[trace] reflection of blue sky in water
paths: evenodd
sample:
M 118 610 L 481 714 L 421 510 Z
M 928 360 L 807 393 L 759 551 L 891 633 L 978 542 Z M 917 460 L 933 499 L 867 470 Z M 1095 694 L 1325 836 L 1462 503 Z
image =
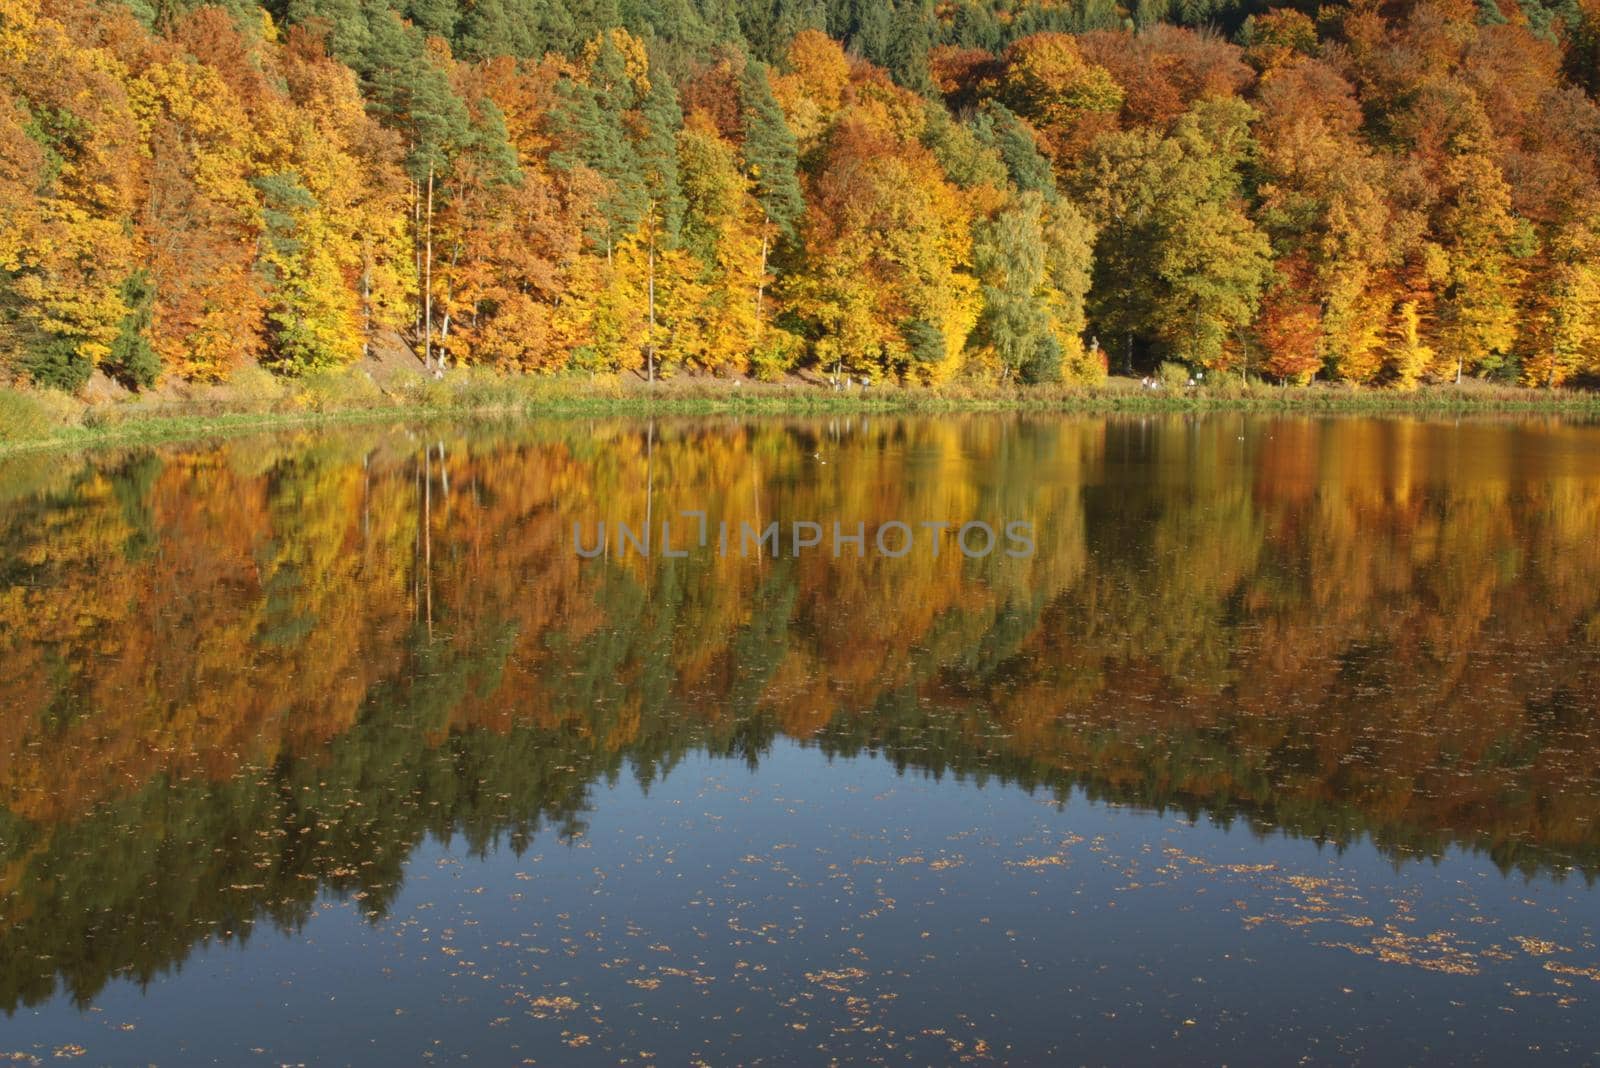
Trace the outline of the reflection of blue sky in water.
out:
M 1532 1046 L 1573 1062 L 1600 1056 L 1594 1017 L 1600 900 L 1579 880 L 1505 878 L 1485 857 L 1451 852 L 1442 862 L 1395 865 L 1364 842 L 1345 851 L 1088 801 L 1077 793 L 1059 810 L 1046 793 L 896 772 L 880 758 L 827 760 L 816 750 L 779 740 L 753 773 L 744 763 L 693 755 L 644 795 L 631 775 L 595 789 L 587 830 L 571 844 L 543 831 L 520 859 L 504 847 L 481 859 L 431 839 L 413 854 L 391 915 L 371 926 L 360 902 L 325 900 L 298 936 L 259 926 L 244 948 L 207 946 L 144 992 L 128 981 L 109 984 L 86 1014 L 59 1000 L 5 1020 L 0 1051 L 43 1056 L 82 1045 L 86 1062 L 156 1061 L 421 1063 L 423 1058 L 491 1063 L 741 1062 L 876 1057 L 910 1064 L 971 1058 L 1105 1062 L 1144 1059 L 1280 1063 L 1304 1055 L 1333 1060 L 1511 1059 Z

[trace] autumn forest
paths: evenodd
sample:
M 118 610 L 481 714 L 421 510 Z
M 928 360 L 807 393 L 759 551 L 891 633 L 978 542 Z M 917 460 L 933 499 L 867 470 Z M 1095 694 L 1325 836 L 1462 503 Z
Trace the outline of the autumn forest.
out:
M 1173 361 L 1193 371 L 1398 386 L 1476 376 L 1547 387 L 1600 371 L 1600 7 L 1444 0 L 1271 8 L 1247 2 L 860 2 L 856 0 L 277 0 L 198 7 L 181 0 L 0 0 L 0 380 L 79 389 L 97 369 L 135 390 L 167 380 L 224 381 L 254 364 L 291 377 L 347 368 L 377 349 L 412 349 L 429 368 L 472 366 L 531 373 L 781 376 L 802 368 L 902 383 L 1086 381 Z

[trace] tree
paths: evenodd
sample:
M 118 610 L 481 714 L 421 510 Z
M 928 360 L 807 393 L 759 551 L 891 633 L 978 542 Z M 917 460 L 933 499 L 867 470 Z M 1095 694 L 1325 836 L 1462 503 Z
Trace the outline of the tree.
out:
M 76 390 L 111 352 L 130 314 L 123 288 L 137 268 L 136 248 L 126 222 L 136 202 L 140 176 L 139 131 L 126 87 L 96 52 L 79 44 L 66 24 L 43 12 L 6 12 L 7 35 L 20 23 L 26 43 L 0 54 L 0 87 L 12 103 L 5 119 L 13 141 L 19 132 L 39 148 L 22 147 L 11 169 L 10 188 L 19 194 L 18 180 L 36 180 L 27 208 L 16 212 L 22 229 L 0 240 L 1 291 L 7 304 L 6 361 L 22 368 L 38 382 Z M 110 12 L 106 25 L 131 34 L 138 30 L 127 12 Z
M 155 385 L 161 373 L 161 361 L 149 341 L 154 293 L 147 272 L 141 269 L 129 277 L 123 287 L 123 299 L 129 310 L 120 327 L 119 332 L 103 365 L 107 372 L 129 388 L 146 389 Z
M 1039 33 L 1015 41 L 1005 54 L 1005 71 L 1000 82 L 1000 98 L 1008 108 L 1033 122 L 1047 140 L 1057 168 L 1064 171 L 1071 166 L 1074 154 L 1098 133 L 1108 128 L 1123 104 L 1123 90 L 1106 69 L 1085 59 L 1072 35 L 1060 33 Z
M 1576 374 L 1600 369 L 1600 238 L 1593 223 L 1579 221 L 1553 235 L 1547 254 L 1549 264 L 1532 300 L 1521 367 L 1523 382 L 1532 386 L 1555 387 Z
M 1060 355 L 1063 374 L 1076 381 L 1093 381 L 1103 377 L 1107 370 L 1104 354 L 1086 351 L 1083 340 L 1086 325 L 1086 301 L 1092 282 L 1096 231 L 1090 220 L 1076 204 L 1064 198 L 1046 200 L 1042 231 L 1045 273 L 1042 299 Z
M 930 101 L 926 106 L 922 142 L 934 155 L 949 179 L 973 197 L 982 199 L 986 204 L 977 210 L 986 214 L 998 207 L 1004 191 L 1011 180 L 1002 156 L 983 134 L 979 123 L 966 124 L 956 121 L 942 105 Z M 1044 163 L 1044 174 L 1049 177 L 1049 167 Z
M 768 222 L 782 239 L 792 238 L 798 221 L 805 208 L 799 185 L 797 153 L 794 138 L 772 93 L 765 67 L 752 61 L 746 68 L 740 86 L 742 137 L 741 152 L 746 171 L 754 184 L 756 198 Z
M 1131 352 L 1135 339 L 1156 345 L 1160 354 L 1209 368 L 1236 367 L 1241 355 L 1239 332 L 1253 320 L 1270 265 L 1268 241 L 1243 211 L 1240 170 L 1251 151 L 1248 124 L 1254 113 L 1242 101 L 1204 101 L 1178 121 L 1169 137 L 1148 129 L 1104 137 L 1075 184 L 1099 229 L 1091 316 L 1107 334 L 1124 337 Z
M 562 82 L 562 106 L 558 121 L 563 144 L 551 158 L 556 169 L 571 172 L 576 165 L 586 166 L 607 184 L 588 234 L 593 245 L 609 257 L 619 242 L 634 231 L 649 208 L 649 192 L 636 146 L 628 131 L 626 117 L 639 101 L 641 81 L 648 86 L 648 62 L 637 42 L 621 30 L 597 37 L 587 48 L 584 77 Z
M 1321 305 L 1311 296 L 1314 289 L 1313 270 L 1304 254 L 1279 260 L 1277 275 L 1265 292 L 1257 329 L 1264 355 L 1261 364 L 1261 371 L 1279 380 L 1305 384 L 1321 370 L 1324 362 L 1324 336 Z
M 1518 229 L 1510 211 L 1510 192 L 1497 166 L 1485 156 L 1473 154 L 1451 160 L 1444 171 L 1449 190 L 1440 222 L 1440 235 L 1447 262 L 1447 285 L 1439 306 L 1441 355 L 1453 363 L 1457 382 L 1465 371 L 1491 372 L 1505 366 L 1517 339 L 1518 315 L 1515 297 L 1518 269 L 1510 247 Z
M 420 280 L 416 273 L 417 254 L 411 225 L 413 188 L 405 173 L 400 140 L 394 131 L 383 128 L 366 110 L 354 72 L 327 56 L 322 39 L 296 26 L 286 34 L 280 65 L 292 112 L 293 150 L 282 159 L 283 165 L 299 173 L 322 210 L 344 285 L 351 290 L 359 310 L 361 345 L 365 352 L 378 330 L 399 330 L 417 318 Z
M 479 174 L 483 160 L 471 156 L 464 160 L 440 221 L 443 247 L 448 250 L 443 262 L 444 312 L 450 328 L 444 342 L 454 362 L 487 364 L 511 370 L 549 372 L 564 367 L 569 356 L 556 325 L 557 307 L 567 293 L 569 274 L 583 252 L 585 222 L 593 216 L 592 205 L 605 188 L 602 180 L 581 163 L 568 172 L 555 167 L 550 148 L 556 143 L 561 104 L 553 62 L 532 66 L 498 59 L 460 73 L 463 96 L 493 102 L 515 155 L 514 177 L 501 166 Z
M 1120 119 L 1125 126 L 1167 126 L 1204 99 L 1221 99 L 1239 96 L 1249 85 L 1253 76 L 1238 47 L 1208 30 L 1190 30 L 1162 24 L 1133 33 L 1118 29 L 1086 33 L 1078 43 L 1083 60 L 1103 68 L 1122 90 Z
M 676 243 L 684 212 L 684 199 L 679 183 L 677 152 L 677 132 L 683 122 L 676 91 L 665 72 L 656 70 L 651 77 L 640 106 L 638 121 L 638 151 L 648 203 L 641 228 L 647 255 L 646 298 L 650 333 L 647 339 L 647 377 L 654 381 L 657 355 L 657 262 L 664 250 L 670 250 Z
M 695 359 L 705 370 L 742 369 L 751 351 L 759 344 L 758 294 L 765 281 L 762 259 L 764 213 L 755 197 L 753 184 L 741 170 L 735 147 L 721 138 L 708 118 L 697 113 L 685 126 L 678 140 L 682 181 L 687 203 L 682 234 L 683 248 L 696 262 L 703 288 L 700 306 L 691 310 L 703 341 Z
M 356 62 L 366 94 L 378 119 L 401 133 L 405 148 L 407 172 L 415 183 L 424 183 L 430 173 L 437 178 L 447 172 L 456 153 L 471 139 L 470 120 L 466 104 L 452 89 L 445 63 L 437 51 L 430 49 L 422 33 L 390 10 L 371 16 L 364 48 Z
M 1013 183 L 1022 191 L 1034 191 L 1052 198 L 1056 191 L 1056 181 L 1049 162 L 1040 151 L 1038 136 L 1031 126 L 1003 105 L 995 101 L 987 101 L 974 123 L 975 132 L 980 141 L 993 147 L 1003 161 Z
M 766 291 L 766 277 L 774 242 L 793 241 L 796 225 L 805 209 L 805 202 L 801 197 L 795 141 L 767 79 L 766 67 L 752 60 L 746 65 L 739 83 L 739 112 L 742 140 L 740 146 L 746 172 L 754 187 L 756 202 L 761 208 L 761 284 L 756 291 L 756 319 L 759 324 L 765 314 L 762 304 Z
M 808 184 L 808 206 L 802 240 L 807 256 L 787 287 L 791 310 L 811 328 L 818 362 L 834 370 L 935 382 L 954 374 L 982 304 L 971 273 L 971 217 L 957 189 L 946 179 L 932 154 L 920 142 L 920 129 L 910 128 L 904 140 L 878 107 L 864 107 L 857 113 L 846 112 L 835 124 Z
M 979 222 L 974 229 L 974 272 L 979 281 L 984 306 L 970 344 L 991 347 L 1000 366 L 1002 381 L 1015 377 L 1027 381 L 1052 380 L 1060 378 L 1059 349 L 1040 298 L 1044 287 L 1045 267 L 1042 227 L 1043 201 L 1037 192 L 1028 193 L 988 222 Z
M 1271 240 L 1279 268 L 1259 333 L 1265 349 L 1264 368 L 1277 377 L 1301 382 L 1322 369 L 1350 381 L 1371 381 L 1384 366 L 1384 329 L 1395 298 L 1395 276 L 1403 250 L 1396 236 L 1397 220 L 1385 192 L 1385 166 L 1361 140 L 1362 114 L 1349 84 L 1328 65 L 1306 60 L 1284 61 L 1264 79 L 1259 97 L 1260 119 L 1255 128 L 1261 184 L 1257 219 Z
M 568 6 L 558 0 L 476 0 L 462 11 L 455 38 L 458 51 L 462 57 L 476 61 L 505 55 L 536 59 L 550 51 L 568 51 L 576 41 L 575 24 Z
M 1390 332 L 1390 348 L 1388 364 L 1395 386 L 1401 389 L 1414 389 L 1419 378 L 1434 360 L 1434 352 L 1425 342 L 1420 313 L 1416 301 L 1404 301 L 1396 310 Z
M 354 295 L 347 287 L 327 220 L 316 198 L 306 189 L 297 173 L 290 170 L 252 180 L 262 198 L 263 234 L 260 267 L 271 295 L 267 309 L 269 350 L 264 363 L 286 373 L 297 374 L 329 369 L 354 361 L 360 356 L 361 332 Z

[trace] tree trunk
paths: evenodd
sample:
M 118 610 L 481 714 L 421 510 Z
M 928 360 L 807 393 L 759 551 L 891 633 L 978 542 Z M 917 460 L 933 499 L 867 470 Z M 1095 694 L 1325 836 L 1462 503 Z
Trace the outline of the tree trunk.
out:
M 763 304 L 769 251 L 770 235 L 770 224 L 764 212 L 763 218 L 760 272 L 755 305 L 756 327 L 759 335 L 761 327 Z
M 651 226 L 648 256 L 647 300 L 648 306 L 647 362 L 647 381 L 653 384 L 654 380 L 655 364 L 656 307 L 655 302 L 655 265 L 656 253 L 654 224 Z
M 431 280 L 432 258 L 432 226 L 434 183 L 433 165 L 430 161 L 427 182 L 427 193 L 424 268 L 424 349 L 423 353 L 425 370 L 433 370 L 431 341 L 432 337 L 432 301 Z
M 362 317 L 362 334 L 363 340 L 362 351 L 363 359 L 370 357 L 371 351 L 372 314 L 371 297 L 371 280 L 372 262 L 371 243 L 369 238 L 363 237 L 361 285 Z
M 414 278 L 420 282 L 422 277 L 421 226 L 421 202 L 419 185 L 414 179 L 412 183 L 413 228 L 412 233 L 414 261 Z M 421 307 L 420 301 L 415 310 L 413 343 L 422 336 Z
M 440 334 L 440 348 L 441 352 L 440 361 L 441 366 L 447 350 L 448 336 L 452 321 L 450 306 L 454 298 L 452 277 L 454 270 L 458 264 L 461 247 L 459 241 L 452 250 L 450 261 L 451 276 L 447 277 L 447 305 L 442 320 Z

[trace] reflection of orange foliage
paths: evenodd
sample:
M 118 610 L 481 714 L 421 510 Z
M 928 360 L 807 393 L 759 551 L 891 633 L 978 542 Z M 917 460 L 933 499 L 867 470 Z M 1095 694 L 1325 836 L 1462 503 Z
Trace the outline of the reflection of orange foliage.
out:
M 831 687 L 828 671 L 820 669 L 810 658 L 797 651 L 791 651 L 777 670 L 764 696 L 767 702 L 777 710 L 779 728 L 788 736 L 800 739 L 810 738 L 834 718 L 838 707 L 837 699 Z
M 1595 654 L 1600 484 L 1583 476 L 1587 430 L 1285 419 L 1259 424 L 1174 419 L 1134 422 L 972 419 L 532 430 L 497 441 L 453 436 L 422 443 L 384 435 L 171 449 L 148 458 L 107 456 L 5 512 L 0 565 L 19 579 L 0 601 L 0 797 L 13 814 L 41 823 L 74 818 L 157 777 L 220 780 L 279 756 L 312 759 L 352 727 L 384 686 L 410 692 L 457 662 L 470 667 L 423 724 L 432 745 L 463 729 L 538 725 L 614 753 L 691 731 L 716 734 L 761 711 L 792 738 L 872 726 L 883 708 L 934 712 L 956 732 L 940 744 L 1043 774 L 1088 775 L 1101 789 L 1220 805 L 1352 805 L 1376 825 L 1462 829 L 1574 848 L 1591 843 L 1597 754 L 1568 735 L 1587 730 L 1600 681 Z M 864 521 L 868 555 L 744 558 L 708 550 L 671 563 L 629 555 L 582 563 L 571 550 L 571 523 L 674 521 L 684 509 L 706 509 L 710 522 Z M 965 561 L 948 539 L 936 561 L 920 527 L 916 553 L 890 560 L 869 551 L 875 523 L 1030 517 L 1039 536 L 1034 558 Z M 1135 480 L 1109 463 L 1138 441 L 1153 460 Z M 1540 444 L 1510 466 L 1505 435 L 1538 433 Z

